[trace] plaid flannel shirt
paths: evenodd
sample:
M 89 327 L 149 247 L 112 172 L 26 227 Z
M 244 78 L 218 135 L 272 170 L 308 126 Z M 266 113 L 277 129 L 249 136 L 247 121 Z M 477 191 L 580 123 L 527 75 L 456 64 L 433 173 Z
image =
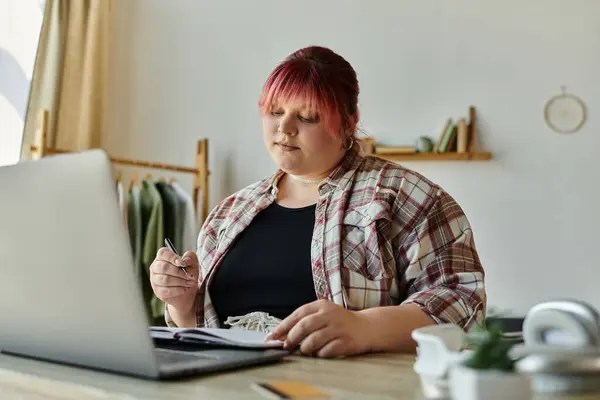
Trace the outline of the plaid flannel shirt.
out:
M 351 310 L 360 310 L 372 307 L 414 303 L 438 323 L 455 323 L 468 332 L 475 324 L 481 324 L 485 316 L 486 294 L 484 286 L 484 272 L 476 250 L 471 227 L 463 211 L 453 198 L 441 188 L 419 174 L 394 163 L 372 156 L 362 156 L 355 145 L 336 170 L 320 184 L 311 249 L 312 271 L 317 298 L 330 300 Z M 210 213 L 199 234 L 197 252 L 200 265 L 199 290 L 196 315 L 196 326 L 219 327 L 220 322 L 211 302 L 208 287 L 220 262 L 237 237 L 251 222 L 256 215 L 277 199 L 277 184 L 283 173 L 278 170 L 273 176 L 254 183 L 226 198 Z M 165 307 L 165 318 L 169 327 L 175 325 Z

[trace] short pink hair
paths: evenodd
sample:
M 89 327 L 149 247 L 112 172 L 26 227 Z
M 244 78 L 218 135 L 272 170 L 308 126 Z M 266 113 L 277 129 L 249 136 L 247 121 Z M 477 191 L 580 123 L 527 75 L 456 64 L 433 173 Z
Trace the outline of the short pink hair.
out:
M 290 55 L 273 70 L 267 79 L 263 87 L 258 104 L 262 113 L 268 113 L 276 102 L 286 102 L 300 97 L 308 101 L 308 106 L 312 111 L 317 112 L 332 134 L 343 136 L 349 133 L 353 136 L 356 132 L 358 117 L 358 100 L 359 88 L 356 72 L 348 61 L 328 48 L 312 46 L 297 50 Z

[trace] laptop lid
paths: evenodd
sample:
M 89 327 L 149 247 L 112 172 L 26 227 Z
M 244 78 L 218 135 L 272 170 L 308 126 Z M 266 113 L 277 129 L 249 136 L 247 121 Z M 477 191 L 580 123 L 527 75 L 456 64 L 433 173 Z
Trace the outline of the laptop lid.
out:
M 92 150 L 79 153 L 54 156 L 0 168 L 0 266 L 2 273 L 0 281 L 0 349 L 4 352 L 78 365 L 152 377 L 159 376 L 141 293 L 134 268 L 128 235 L 119 206 L 111 162 L 103 150 Z

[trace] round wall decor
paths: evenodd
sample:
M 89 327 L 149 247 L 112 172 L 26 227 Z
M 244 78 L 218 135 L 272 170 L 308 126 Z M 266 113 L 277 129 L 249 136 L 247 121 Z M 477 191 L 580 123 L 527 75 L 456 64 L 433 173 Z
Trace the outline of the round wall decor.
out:
M 549 127 L 556 132 L 561 133 L 573 133 L 579 130 L 586 120 L 586 110 L 583 101 L 578 97 L 572 94 L 567 93 L 565 87 L 561 86 L 562 93 L 553 97 L 545 104 L 544 111 L 544 119 Z

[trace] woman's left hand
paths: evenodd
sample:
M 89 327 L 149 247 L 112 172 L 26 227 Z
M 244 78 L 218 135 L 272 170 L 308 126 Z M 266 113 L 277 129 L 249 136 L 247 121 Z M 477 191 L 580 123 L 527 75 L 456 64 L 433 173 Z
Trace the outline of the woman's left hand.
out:
M 324 300 L 318 300 L 300 307 L 278 325 L 270 334 L 269 339 L 284 341 L 284 348 L 289 349 L 295 348 L 300 344 L 300 353 L 307 355 L 315 355 L 319 357 L 334 357 L 369 352 L 371 328 L 369 322 L 365 317 L 356 312 L 348 310 L 330 301 Z

